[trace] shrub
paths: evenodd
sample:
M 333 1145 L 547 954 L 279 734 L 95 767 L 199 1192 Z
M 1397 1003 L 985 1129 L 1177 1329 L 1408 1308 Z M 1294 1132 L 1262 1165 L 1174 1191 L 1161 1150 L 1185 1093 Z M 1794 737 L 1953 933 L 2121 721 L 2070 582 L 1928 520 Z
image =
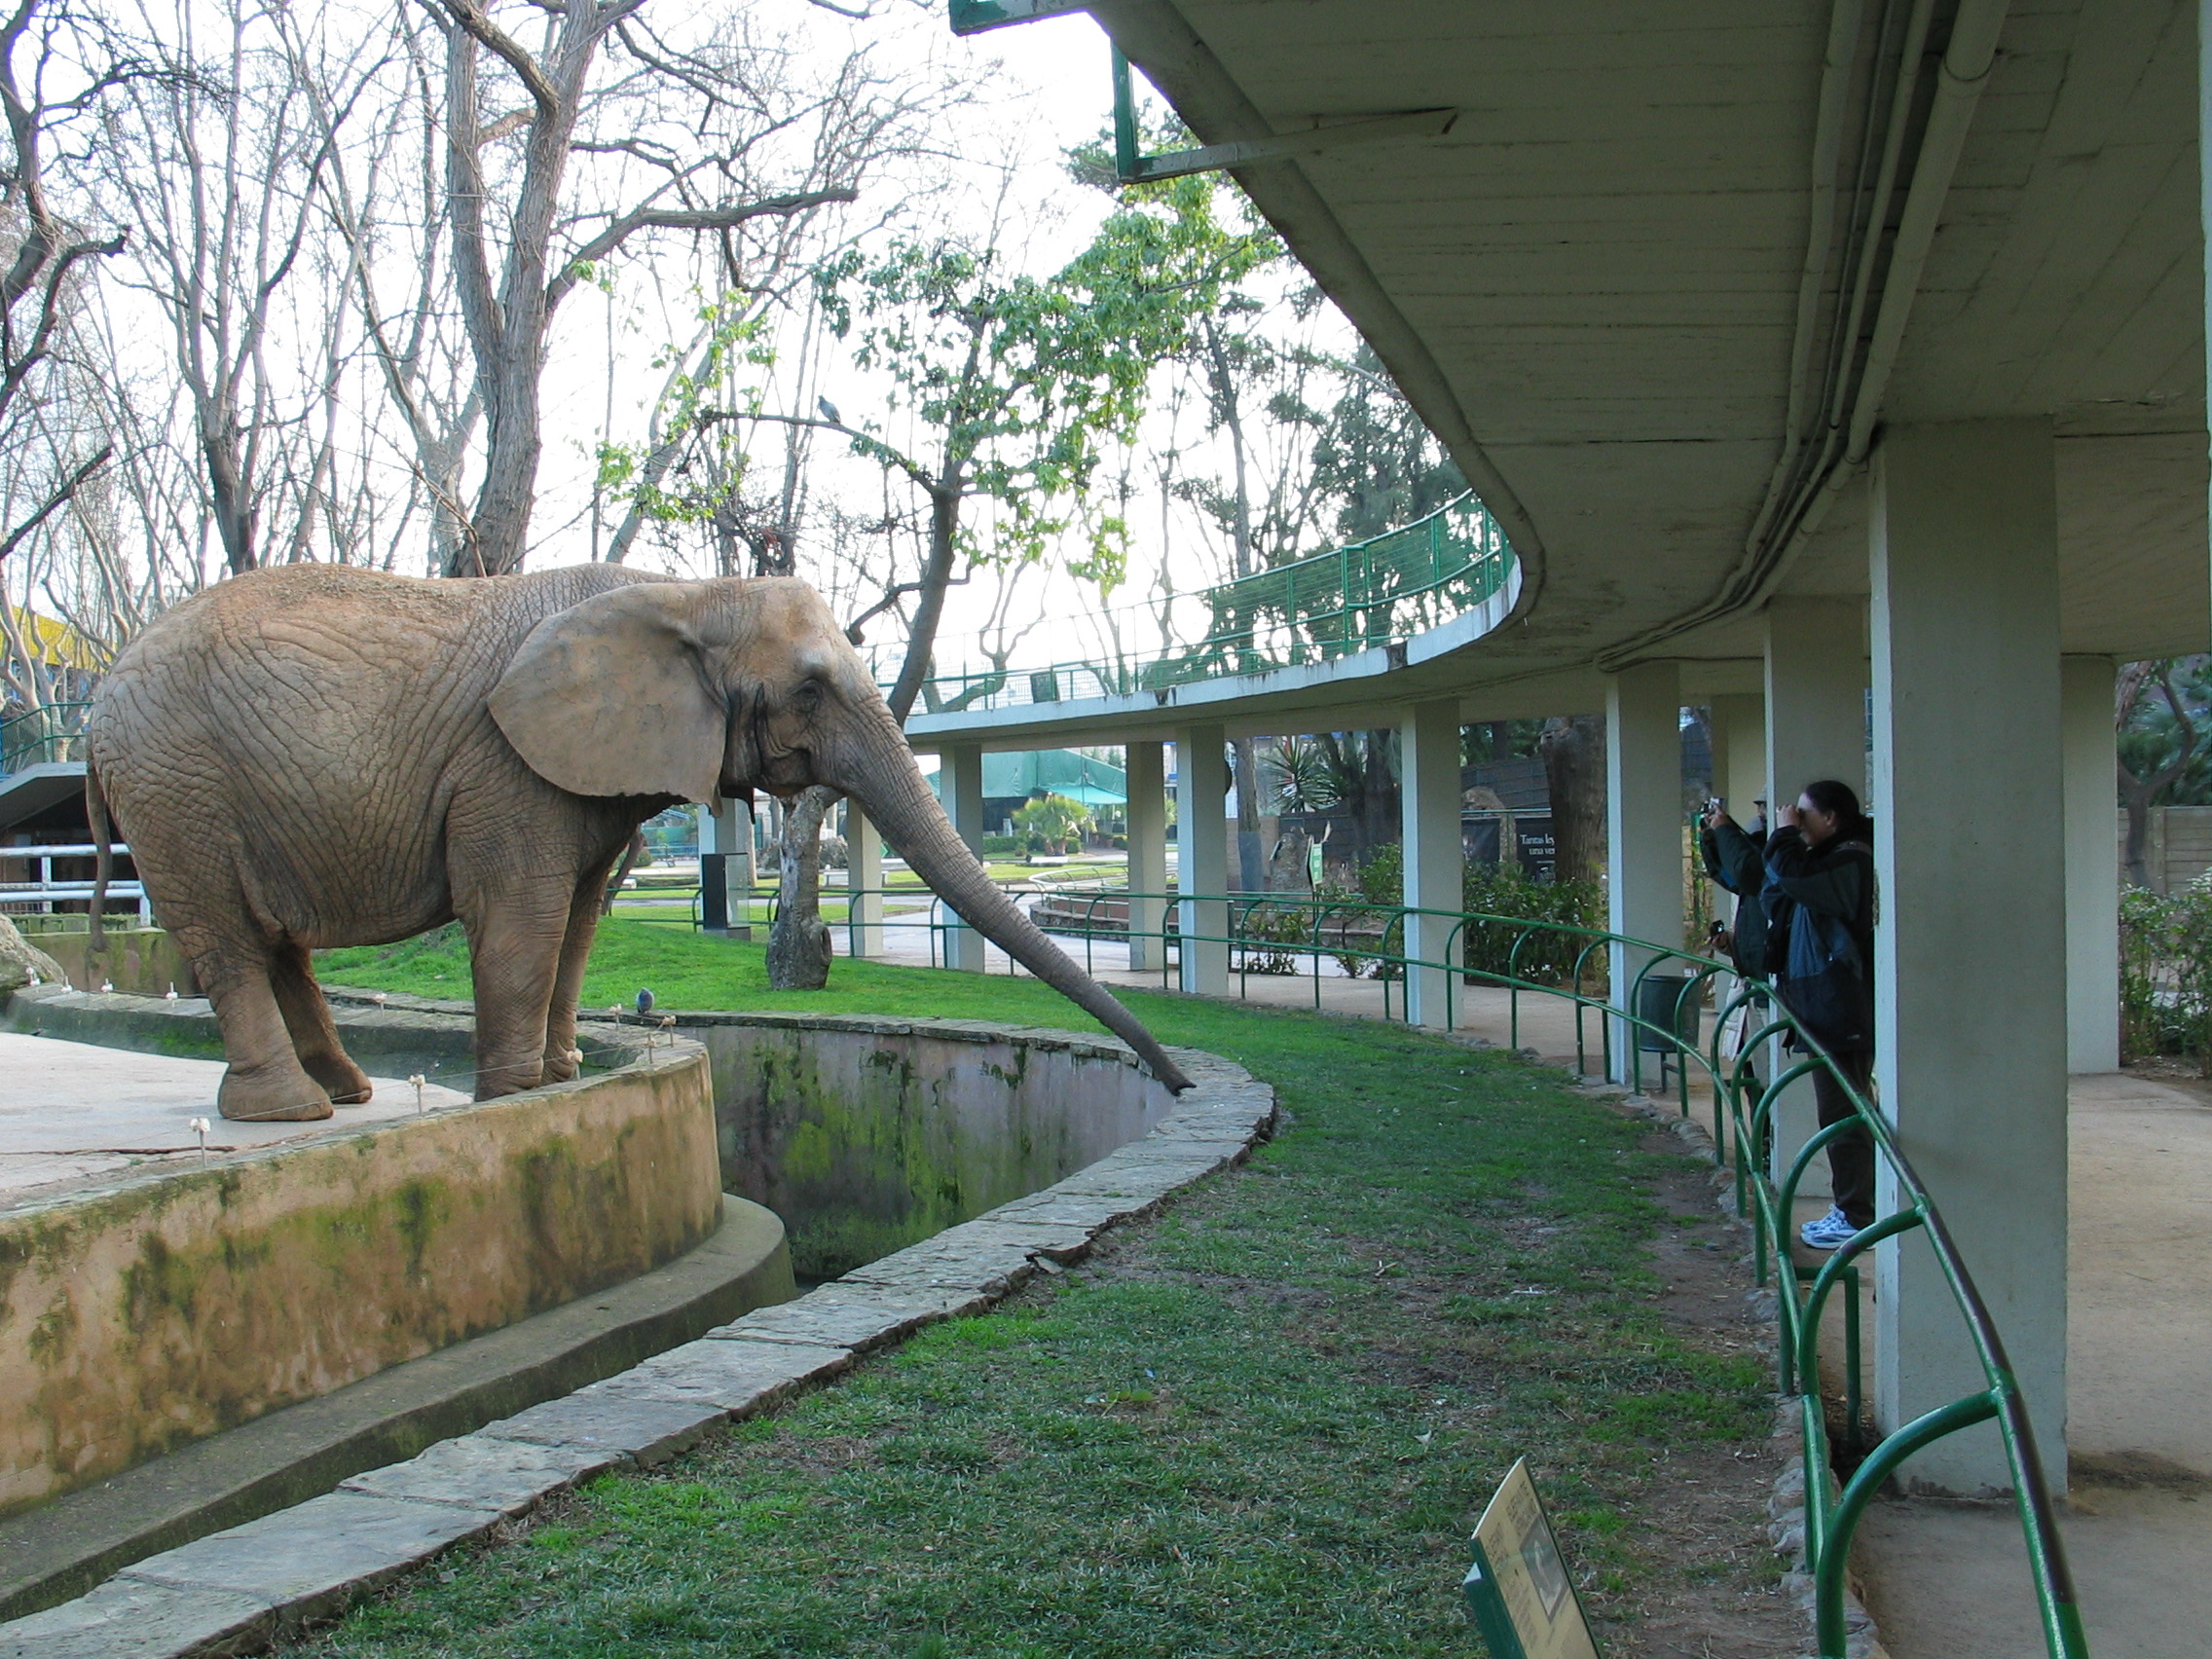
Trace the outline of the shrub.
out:
M 1233 931 L 1242 948 L 1237 968 L 1242 973 L 1285 976 L 1297 973 L 1299 953 L 1310 942 L 1311 913 L 1303 908 L 1256 902 L 1237 910 Z
M 1092 821 L 1089 809 L 1067 795 L 1050 794 L 1029 800 L 1013 815 L 1015 828 L 1028 836 L 1032 851 L 1054 854 L 1064 853 L 1071 841 L 1078 841 Z
M 1596 880 L 1546 882 L 1530 879 L 1516 864 L 1494 866 L 1469 865 L 1462 883 L 1462 907 L 1470 914 L 1596 929 L 1604 926 L 1603 895 Z M 1504 977 L 1511 974 L 1529 982 L 1565 985 L 1573 979 L 1576 958 L 1586 942 L 1572 935 L 1538 933 L 1529 935 L 1514 955 L 1522 931 L 1500 922 L 1474 921 L 1464 931 L 1464 964 L 1471 974 Z M 1583 965 L 1584 989 L 1602 987 L 1605 977 L 1605 954 L 1600 949 Z
M 2191 1056 L 2212 1076 L 2212 872 L 2208 872 L 2170 898 L 2140 889 L 2128 892 L 2120 902 L 2121 1039 L 2123 1059 L 2161 1053 Z

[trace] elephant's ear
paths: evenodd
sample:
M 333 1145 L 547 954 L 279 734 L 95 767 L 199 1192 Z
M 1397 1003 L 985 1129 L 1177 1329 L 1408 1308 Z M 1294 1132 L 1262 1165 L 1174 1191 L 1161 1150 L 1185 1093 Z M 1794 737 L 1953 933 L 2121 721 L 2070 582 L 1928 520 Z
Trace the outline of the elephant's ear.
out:
M 543 620 L 527 638 L 489 699 L 494 720 L 532 769 L 562 789 L 584 795 L 670 794 L 693 801 L 711 801 L 719 791 L 728 715 L 708 682 L 692 621 L 699 596 L 694 583 L 647 582 L 613 588 Z

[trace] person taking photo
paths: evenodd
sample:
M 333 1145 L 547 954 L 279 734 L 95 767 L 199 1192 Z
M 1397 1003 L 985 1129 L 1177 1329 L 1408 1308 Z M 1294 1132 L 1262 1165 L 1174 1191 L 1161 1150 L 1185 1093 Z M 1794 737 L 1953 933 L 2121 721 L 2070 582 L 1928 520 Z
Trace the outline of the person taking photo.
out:
M 1834 1063 L 1813 1072 L 1819 1123 L 1825 1128 L 1856 1115 L 1846 1083 L 1863 1099 L 1870 1086 L 1874 1049 L 1873 948 L 1875 875 L 1871 827 L 1853 789 L 1833 779 L 1809 784 L 1795 804 L 1781 805 L 1765 850 L 1764 910 L 1769 928 L 1768 966 L 1783 1005 Z M 1802 1240 L 1814 1249 L 1837 1249 L 1874 1219 L 1874 1147 L 1866 1128 L 1855 1125 L 1827 1145 L 1833 1204 L 1829 1212 L 1799 1230 Z

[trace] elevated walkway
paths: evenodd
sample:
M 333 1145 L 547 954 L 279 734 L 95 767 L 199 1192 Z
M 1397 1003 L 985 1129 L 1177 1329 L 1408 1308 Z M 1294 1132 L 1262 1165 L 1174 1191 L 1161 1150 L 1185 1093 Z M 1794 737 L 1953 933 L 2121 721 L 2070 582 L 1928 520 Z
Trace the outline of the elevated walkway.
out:
M 1165 738 L 1196 719 L 1248 729 L 1342 729 L 1360 724 L 1359 711 L 1459 692 L 1483 677 L 1477 646 L 1518 613 L 1525 594 L 1520 563 L 1493 516 L 1470 494 L 1397 531 L 1216 587 L 1119 608 L 1102 621 L 1116 638 L 1158 632 L 1158 645 L 1106 657 L 944 671 L 930 682 L 905 730 L 918 749 L 973 742 L 988 748 L 1040 748 L 1066 742 Z M 958 654 L 958 643 L 948 642 L 940 656 Z

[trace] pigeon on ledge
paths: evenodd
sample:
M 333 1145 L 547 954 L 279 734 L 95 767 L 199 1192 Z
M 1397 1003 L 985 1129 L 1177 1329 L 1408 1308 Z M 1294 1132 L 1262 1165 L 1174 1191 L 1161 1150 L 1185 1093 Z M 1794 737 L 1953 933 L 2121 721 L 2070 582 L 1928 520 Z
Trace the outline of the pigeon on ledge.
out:
M 655 1005 L 655 997 L 649 988 L 641 988 L 637 995 L 635 1004 L 638 1014 L 643 1015 L 650 1013 Z

